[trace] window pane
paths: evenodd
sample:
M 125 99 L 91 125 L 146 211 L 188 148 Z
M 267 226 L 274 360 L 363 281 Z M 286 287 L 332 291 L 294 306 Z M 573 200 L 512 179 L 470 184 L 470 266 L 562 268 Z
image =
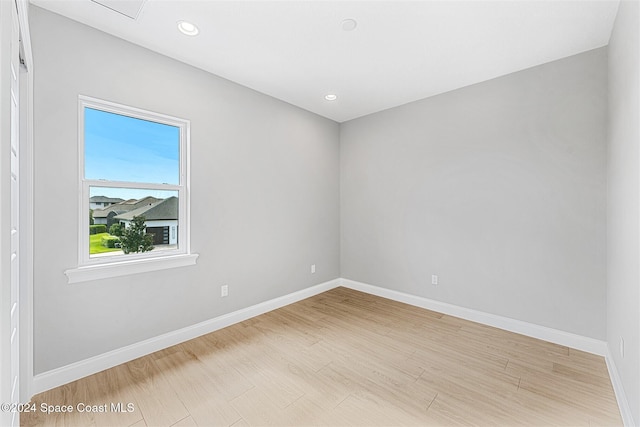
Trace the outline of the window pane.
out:
M 178 191 L 171 191 L 125 188 L 99 187 L 90 187 L 89 201 L 90 211 L 90 219 L 89 242 L 89 254 L 91 258 L 115 256 L 141 252 L 169 250 L 178 248 L 178 234 L 179 214 Z M 133 235 L 136 219 L 141 217 L 145 219 L 138 235 Z
M 84 116 L 85 179 L 153 183 L 179 184 L 179 151 L 180 131 L 179 127 L 144 120 L 85 107 Z

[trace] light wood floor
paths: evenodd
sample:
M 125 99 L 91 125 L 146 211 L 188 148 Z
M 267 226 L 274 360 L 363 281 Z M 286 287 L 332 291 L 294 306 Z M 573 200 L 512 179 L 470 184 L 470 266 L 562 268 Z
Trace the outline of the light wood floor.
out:
M 99 426 L 196 426 L 231 425 L 236 426 L 373 425 L 569 425 L 573 426 L 622 425 L 611 384 L 603 358 L 564 347 L 343 288 L 338 288 L 283 308 L 43 393 L 33 398 L 39 410 L 34 414 L 23 414 L 22 425 Z M 132 403 L 135 411 L 128 413 L 80 413 L 75 410 L 78 403 L 109 406 L 113 402 Z M 41 403 L 74 406 L 74 413 L 45 415 L 39 411 Z

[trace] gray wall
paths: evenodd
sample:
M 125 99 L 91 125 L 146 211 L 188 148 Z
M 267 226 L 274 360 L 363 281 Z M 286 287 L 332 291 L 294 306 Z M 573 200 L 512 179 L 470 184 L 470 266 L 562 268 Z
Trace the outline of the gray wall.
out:
M 602 48 L 344 123 L 341 127 L 341 277 L 599 339 L 605 339 L 605 222 L 605 176 L 607 88 L 607 48 Z M 431 274 L 439 275 L 440 285 L 431 286 Z
M 636 425 L 640 423 L 640 318 L 639 312 L 640 300 L 640 231 L 639 227 L 640 217 L 640 107 L 639 27 L 640 9 L 637 1 L 621 1 L 609 46 L 609 121 L 608 178 L 607 245 L 608 265 L 607 314 L 607 338 L 611 353 L 624 387 Z M 624 338 L 625 354 L 623 359 L 620 350 L 620 338 Z
M 40 373 L 339 277 L 339 126 L 331 121 L 38 8 L 32 8 L 31 25 L 35 64 L 35 237 L 34 317 L 35 374 Z M 69 285 L 63 271 L 77 266 L 78 174 L 77 102 L 79 93 L 191 120 L 191 203 L 192 251 L 201 254 L 196 266 L 105 280 Z M 220 299 L 221 284 L 229 284 L 229 297 Z M 317 266 L 316 274 L 309 274 L 312 262 Z

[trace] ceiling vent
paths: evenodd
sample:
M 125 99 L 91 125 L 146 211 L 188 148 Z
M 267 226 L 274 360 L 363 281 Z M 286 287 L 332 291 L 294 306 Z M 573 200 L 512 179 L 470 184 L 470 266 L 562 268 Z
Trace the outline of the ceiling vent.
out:
M 113 11 L 117 12 L 134 20 L 136 20 L 138 17 L 146 0 L 90 0 Z

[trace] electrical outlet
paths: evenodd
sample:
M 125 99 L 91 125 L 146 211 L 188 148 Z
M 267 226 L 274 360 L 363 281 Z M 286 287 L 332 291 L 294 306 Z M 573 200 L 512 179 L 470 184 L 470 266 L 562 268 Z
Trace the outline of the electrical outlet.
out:
M 314 274 L 315 274 L 316 270 L 316 266 L 317 265 L 313 264 L 311 266 L 311 273 Z
M 222 285 L 221 288 L 221 297 L 227 297 L 228 295 L 228 285 Z
M 431 284 L 435 286 L 439 285 L 438 284 L 438 276 L 436 275 L 432 275 L 431 278 Z
M 620 337 L 620 354 L 623 359 L 624 357 L 624 350 L 625 352 L 624 345 L 624 341 L 623 337 Z

